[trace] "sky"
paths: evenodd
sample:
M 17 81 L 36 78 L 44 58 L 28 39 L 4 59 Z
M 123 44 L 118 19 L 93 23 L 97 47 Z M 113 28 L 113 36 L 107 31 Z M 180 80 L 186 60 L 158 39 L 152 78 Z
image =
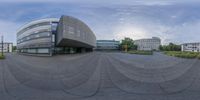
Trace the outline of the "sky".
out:
M 87 24 L 92 30 L 95 34 L 98 39 L 111 39 L 120 40 L 125 37 L 129 37 L 134 40 L 144 38 L 158 37 L 162 39 L 162 44 L 167 44 L 171 42 L 178 44 L 190 42 L 200 42 L 200 1 L 192 0 L 8 0 L 2 1 L 0 0 L 0 35 L 4 34 L 4 40 L 7 42 L 12 42 L 16 45 L 16 33 L 19 28 L 25 24 L 31 21 L 43 18 L 59 18 L 63 15 L 67 15 L 75 17 L 81 20 Z

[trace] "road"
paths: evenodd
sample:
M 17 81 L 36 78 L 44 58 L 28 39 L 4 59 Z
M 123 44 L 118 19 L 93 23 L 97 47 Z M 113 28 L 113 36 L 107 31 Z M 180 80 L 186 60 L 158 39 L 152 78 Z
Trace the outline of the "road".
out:
M 1 100 L 200 100 L 200 60 L 196 59 L 185 59 L 166 56 L 160 53 L 156 53 L 152 56 L 146 55 L 134 55 L 122 53 L 107 53 L 96 52 L 92 53 L 68 55 L 59 55 L 51 57 L 37 57 L 14 54 L 6 54 L 6 60 L 0 60 L 0 96 Z

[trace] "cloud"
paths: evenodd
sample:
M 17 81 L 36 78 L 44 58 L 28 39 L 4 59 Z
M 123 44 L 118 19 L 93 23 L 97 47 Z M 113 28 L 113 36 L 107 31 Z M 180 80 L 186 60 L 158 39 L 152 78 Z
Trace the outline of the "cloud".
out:
M 20 25 L 21 27 L 21 24 L 17 24 L 13 22 L 6 21 L 2 20 L 0 20 L 0 35 L 3 35 L 4 36 L 4 40 L 5 42 L 9 42 L 16 43 L 16 31 L 19 27 Z
M 199 4 L 176 4 L 171 2 L 172 4 L 168 3 L 165 4 L 161 2 L 157 2 L 152 4 L 148 4 L 145 0 L 141 1 L 136 1 L 138 5 L 121 4 L 123 5 L 110 5 L 88 4 L 84 5 L 80 4 L 60 3 L 10 3 L 0 4 L 0 11 L 2 12 L 0 15 L 0 28 L 3 33 L 6 34 L 6 40 L 16 42 L 16 36 L 15 38 L 16 31 L 21 25 L 36 19 L 54 17 L 58 18 L 62 15 L 68 15 L 73 16 L 85 22 L 94 32 L 98 40 L 99 39 L 116 39 L 120 40 L 124 37 L 130 37 L 134 39 L 146 38 L 150 38 L 154 36 L 157 36 L 161 38 L 163 43 L 165 44 L 169 42 L 181 43 L 186 42 L 198 42 L 200 37 L 199 32 L 199 25 L 200 14 L 199 12 L 200 8 Z M 10 9 L 6 9 L 9 5 Z
M 200 24 L 200 20 L 196 20 L 196 22 L 191 22 L 185 23 L 181 25 L 174 27 L 171 28 L 170 33 L 174 33 L 174 36 L 172 37 L 172 41 L 177 40 L 178 40 L 179 43 L 195 42 L 200 42 L 199 40 L 200 36 L 200 28 L 199 30 Z
M 189 0 L 191 1 L 185 0 L 3 0 L 5 1 L 0 1 L 0 2 L 5 3 L 69 3 L 90 4 L 105 5 L 114 4 L 118 4 L 123 5 L 121 4 L 130 5 L 170 5 L 176 3 L 195 2 L 199 2 L 196 0 Z

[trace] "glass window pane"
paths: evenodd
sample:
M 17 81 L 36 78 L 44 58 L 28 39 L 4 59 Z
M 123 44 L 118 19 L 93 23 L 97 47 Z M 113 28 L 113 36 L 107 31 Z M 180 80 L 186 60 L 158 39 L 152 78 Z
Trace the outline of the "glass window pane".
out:
M 38 53 L 49 53 L 49 49 L 38 49 Z

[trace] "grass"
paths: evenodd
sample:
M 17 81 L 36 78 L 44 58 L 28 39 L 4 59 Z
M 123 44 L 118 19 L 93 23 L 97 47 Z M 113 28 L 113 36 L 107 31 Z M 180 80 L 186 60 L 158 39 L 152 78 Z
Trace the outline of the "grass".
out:
M 5 59 L 5 58 L 0 52 L 0 59 Z
M 132 51 L 128 51 L 129 54 L 133 54 L 144 55 L 153 55 L 153 52 L 151 51 L 142 51 L 134 50 Z
M 200 60 L 200 53 L 194 52 L 188 52 L 174 51 L 165 51 L 164 53 L 169 56 L 179 57 L 182 58 L 186 58 L 190 59 L 199 58 Z
M 196 57 L 199 59 L 200 59 L 200 54 Z

